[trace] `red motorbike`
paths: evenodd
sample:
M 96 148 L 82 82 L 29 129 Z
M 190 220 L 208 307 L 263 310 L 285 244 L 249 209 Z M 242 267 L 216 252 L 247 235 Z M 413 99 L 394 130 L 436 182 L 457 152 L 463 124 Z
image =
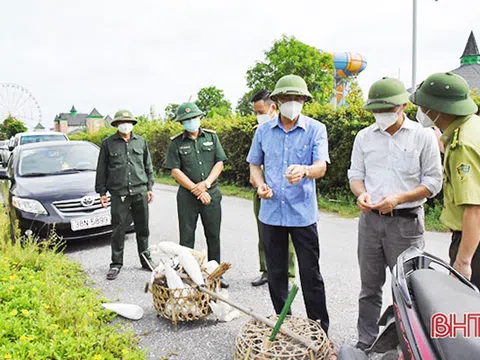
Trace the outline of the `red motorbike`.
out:
M 367 355 L 373 353 L 385 354 L 381 359 L 410 360 L 472 360 L 480 359 L 480 294 L 478 289 L 461 274 L 444 261 L 412 246 L 400 255 L 392 271 L 392 284 L 393 304 L 388 307 L 379 320 L 379 325 L 383 327 L 374 344 L 364 352 L 347 345 L 341 345 L 338 354 L 338 360 L 358 360 L 367 359 Z

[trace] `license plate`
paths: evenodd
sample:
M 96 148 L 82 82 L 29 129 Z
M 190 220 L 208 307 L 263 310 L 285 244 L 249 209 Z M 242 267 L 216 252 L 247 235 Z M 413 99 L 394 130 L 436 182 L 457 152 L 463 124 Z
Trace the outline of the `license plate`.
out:
M 72 231 L 77 231 L 87 229 L 100 227 L 107 226 L 111 224 L 111 214 L 104 215 L 85 217 L 73 219 L 70 222 Z

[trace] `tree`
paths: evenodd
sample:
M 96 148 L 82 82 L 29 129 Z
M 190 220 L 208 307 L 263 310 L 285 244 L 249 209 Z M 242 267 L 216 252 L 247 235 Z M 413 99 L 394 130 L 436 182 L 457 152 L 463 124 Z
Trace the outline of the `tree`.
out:
M 18 133 L 27 131 L 28 129 L 27 128 L 22 121 L 20 121 L 10 116 L 5 119 L 3 123 L 0 127 L 0 132 L 2 136 L 6 139 L 8 139 L 14 136 Z
M 231 103 L 225 99 L 224 92 L 214 86 L 203 88 L 198 92 L 196 104 L 199 108 L 203 112 L 208 115 L 213 108 L 222 109 L 228 109 L 228 113 L 232 112 L 231 111 Z
M 352 107 L 360 108 L 364 106 L 363 92 L 356 79 L 351 79 L 353 80 L 347 80 L 348 82 L 347 86 L 349 89 L 348 95 L 346 97 L 346 102 L 347 106 L 354 106 Z
M 167 106 L 165 109 L 165 119 L 168 120 L 174 120 L 176 117 L 176 112 L 179 106 L 179 104 L 171 103 L 167 105 Z
M 273 91 L 276 83 L 281 77 L 290 74 L 294 74 L 303 78 L 306 82 L 309 90 L 315 100 L 322 104 L 328 103 L 333 95 L 333 78 L 334 68 L 332 56 L 302 42 L 293 37 L 284 36 L 273 44 L 272 48 L 265 52 L 265 61 L 261 62 L 257 62 L 255 66 L 247 71 L 247 85 L 254 91 L 265 89 Z
M 250 100 L 254 93 L 254 91 L 253 90 L 244 94 L 239 100 L 236 107 L 236 112 L 242 116 L 246 116 L 254 114 L 253 113 L 253 108 Z

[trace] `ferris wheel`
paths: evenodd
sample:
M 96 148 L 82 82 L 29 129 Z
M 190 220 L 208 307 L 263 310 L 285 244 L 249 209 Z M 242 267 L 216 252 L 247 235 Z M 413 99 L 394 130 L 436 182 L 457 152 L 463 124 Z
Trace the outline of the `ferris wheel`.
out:
M 23 122 L 26 126 L 30 128 L 42 121 L 41 109 L 38 102 L 29 90 L 17 84 L 4 83 L 0 83 L 0 123 L 10 116 Z

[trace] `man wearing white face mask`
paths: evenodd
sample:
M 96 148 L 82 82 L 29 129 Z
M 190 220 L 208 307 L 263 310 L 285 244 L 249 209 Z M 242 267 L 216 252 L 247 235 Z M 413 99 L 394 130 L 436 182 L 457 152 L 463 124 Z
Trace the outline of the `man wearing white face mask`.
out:
M 358 339 L 357 347 L 364 350 L 370 347 L 378 334 L 378 324 L 382 302 L 382 288 L 385 282 L 385 267 L 393 268 L 399 255 L 411 246 L 424 248 L 424 212 L 423 205 L 427 198 L 435 196 L 441 190 L 442 176 L 440 153 L 436 137 L 432 129 L 423 129 L 421 125 L 408 119 L 404 113 L 409 95 L 401 81 L 391 78 L 383 78 L 371 85 L 365 109 L 372 111 L 375 120 L 374 124 L 360 131 L 355 138 L 348 176 L 352 192 L 357 196 L 357 204 L 361 211 L 358 228 L 358 257 L 361 281 L 361 290 L 359 298 Z
M 256 116 L 258 124 L 255 126 L 255 130 L 259 126 L 271 120 L 277 116 L 276 107 L 275 102 L 270 97 L 270 93 L 266 90 L 262 90 L 257 92 L 252 96 L 251 101 L 253 104 L 253 109 Z M 261 204 L 261 200 L 256 190 L 255 189 L 253 197 L 254 210 L 258 231 L 258 240 L 259 262 L 261 275 L 251 283 L 254 286 L 261 286 L 267 283 L 267 270 L 265 256 L 263 248 L 263 243 L 260 226 L 260 222 L 258 218 Z M 294 283 L 295 279 L 295 251 L 291 239 L 289 239 L 288 261 L 289 265 L 288 270 L 289 279 L 290 283 Z
M 152 264 L 148 250 L 149 225 L 149 213 L 148 204 L 153 201 L 153 186 L 154 182 L 152 162 L 146 141 L 140 136 L 132 133 L 133 126 L 138 122 L 128 110 L 120 110 L 115 115 L 112 125 L 118 127 L 118 132 L 102 141 L 97 168 L 95 189 L 100 195 L 100 202 L 103 207 L 107 207 L 109 200 L 107 196 L 107 190 L 111 195 L 112 235 L 112 260 L 107 276 L 107 280 L 114 280 L 118 275 L 123 265 L 123 254 L 126 228 L 130 225 L 127 220 L 131 216 L 134 222 L 140 260 L 143 268 L 149 271 Z M 149 263 L 141 256 L 144 251 Z
M 250 177 L 252 185 L 256 188 L 261 201 L 259 217 L 267 267 L 268 284 L 272 302 L 277 315 L 281 312 L 288 295 L 288 239 L 290 234 L 296 252 L 307 315 L 311 320 L 320 321 L 323 330 L 328 333 L 329 323 L 324 282 L 320 271 L 319 260 L 320 253 L 317 223 L 319 217 L 315 187 L 315 180 L 324 176 L 329 162 L 327 132 L 324 124 L 301 114 L 303 103 L 312 99 L 305 82 L 300 76 L 288 75 L 279 79 L 270 97 L 280 105 L 280 115 L 257 129 L 247 159 L 250 164 Z

